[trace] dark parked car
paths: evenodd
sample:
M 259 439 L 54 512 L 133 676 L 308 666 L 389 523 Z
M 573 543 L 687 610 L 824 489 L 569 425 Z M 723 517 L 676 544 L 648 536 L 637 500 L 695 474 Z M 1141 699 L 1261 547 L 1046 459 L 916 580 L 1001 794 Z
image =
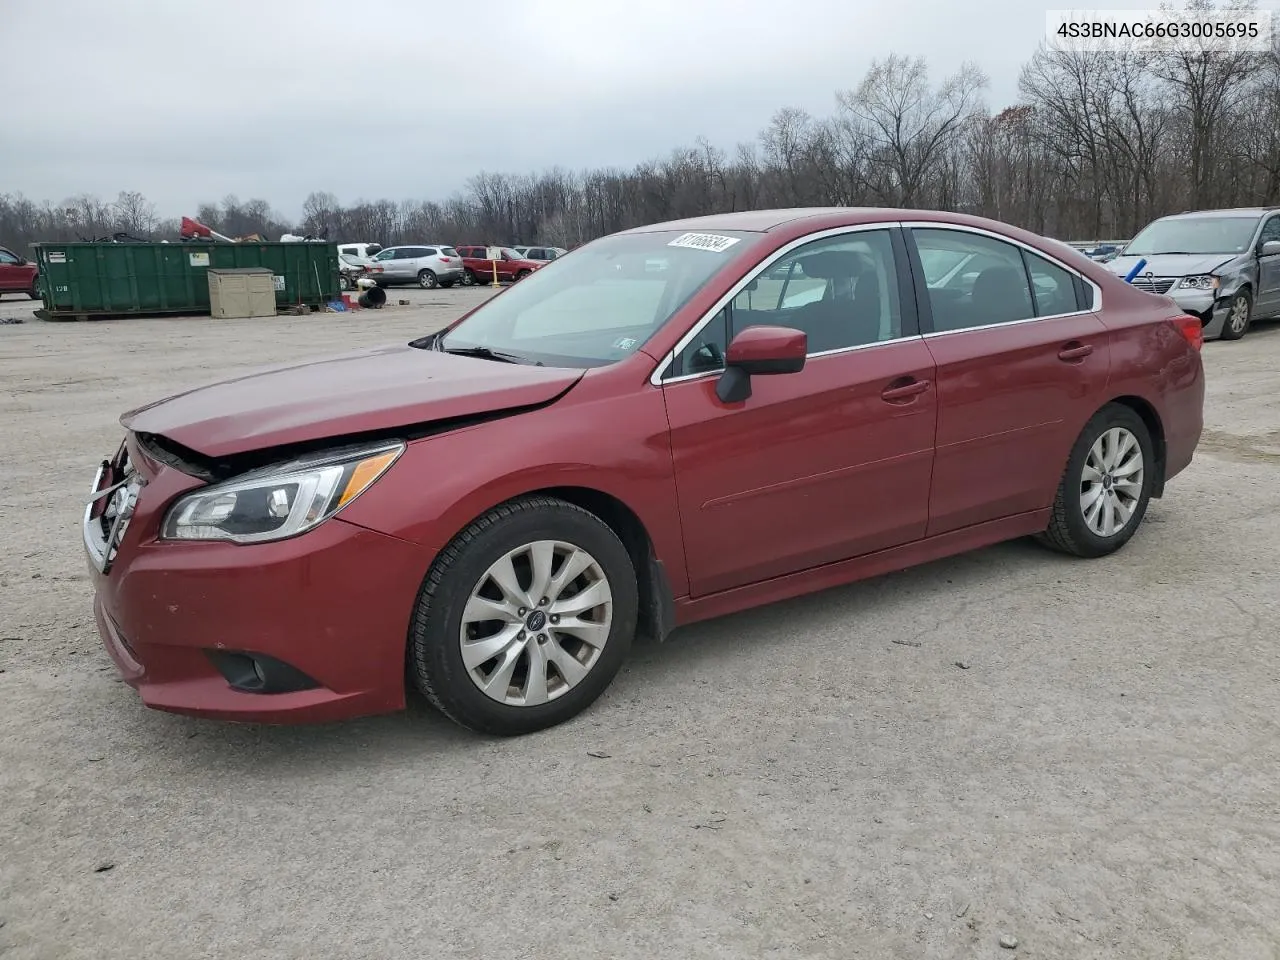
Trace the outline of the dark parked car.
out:
M 274 722 L 333 719 L 402 708 L 406 675 L 445 714 L 476 730 L 515 735 L 562 722 L 584 709 L 611 683 L 637 632 L 660 638 L 681 625 L 1027 535 L 1074 556 L 1099 557 L 1120 549 L 1139 528 L 1149 501 L 1191 462 L 1202 428 L 1201 324 L 1167 299 L 1140 292 L 1065 246 L 991 220 L 883 208 L 740 212 L 637 229 L 596 240 L 489 299 L 444 331 L 410 342 L 272 370 L 180 394 L 123 415 L 124 443 L 98 470 L 82 530 L 94 573 L 97 625 L 120 671 L 149 706 L 199 716 Z
M 31 299 L 41 299 L 37 290 L 38 278 L 38 269 L 36 264 L 6 248 L 0 247 L 0 295 L 7 293 L 25 293 Z

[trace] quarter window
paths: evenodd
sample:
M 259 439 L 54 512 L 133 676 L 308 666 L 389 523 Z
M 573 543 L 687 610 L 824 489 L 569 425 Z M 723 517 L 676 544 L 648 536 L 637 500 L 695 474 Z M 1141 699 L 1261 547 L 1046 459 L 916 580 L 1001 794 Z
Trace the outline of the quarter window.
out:
M 679 376 L 723 369 L 725 351 L 735 335 L 751 325 L 769 325 L 789 327 L 806 333 L 810 355 L 898 339 L 902 334 L 901 310 L 891 236 L 888 230 L 869 230 L 824 238 L 802 245 L 768 267 L 701 329 L 677 358 L 669 376 Z
M 1036 316 L 1042 317 L 1073 313 L 1080 309 L 1077 297 L 1077 289 L 1074 274 L 1037 255 L 1023 250 L 1023 254 L 1032 283 L 1032 291 Z

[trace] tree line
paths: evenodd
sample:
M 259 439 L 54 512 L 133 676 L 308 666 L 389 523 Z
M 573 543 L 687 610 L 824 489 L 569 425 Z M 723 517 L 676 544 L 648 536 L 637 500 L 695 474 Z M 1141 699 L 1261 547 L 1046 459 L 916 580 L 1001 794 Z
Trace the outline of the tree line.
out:
M 1192 208 L 1280 204 L 1280 45 L 1268 53 L 1096 54 L 1058 51 L 1041 46 L 1021 70 L 1018 103 L 993 113 L 982 99 L 988 80 L 973 63 L 935 82 L 923 60 L 892 54 L 873 63 L 857 85 L 838 93 L 827 117 L 786 106 L 776 112 L 756 139 L 728 151 L 703 140 L 627 169 L 553 170 L 535 174 L 479 172 L 462 192 L 446 200 L 360 201 L 346 205 L 330 192 L 308 195 L 300 222 L 291 223 L 264 200 L 231 197 L 198 206 L 196 218 L 227 235 L 307 233 L 342 241 L 537 244 L 571 247 L 616 230 L 667 219 L 754 208 L 826 205 L 895 206 L 968 212 L 1009 222 L 1039 233 L 1069 240 L 1127 237 L 1157 216 Z M 177 220 L 163 220 L 142 194 L 125 191 L 113 202 L 82 195 L 56 205 L 0 194 L 0 242 L 21 249 L 33 241 L 107 237 L 119 231 L 138 238 L 177 239 Z M 1191 6 L 1211 10 L 1213 0 L 1193 0 Z

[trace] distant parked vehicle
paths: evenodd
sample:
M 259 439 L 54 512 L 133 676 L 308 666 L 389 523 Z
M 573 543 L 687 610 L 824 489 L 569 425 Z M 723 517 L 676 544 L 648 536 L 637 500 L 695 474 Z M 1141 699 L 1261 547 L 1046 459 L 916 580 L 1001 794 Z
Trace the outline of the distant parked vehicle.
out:
M 375 243 L 344 243 L 338 245 L 338 251 L 340 255 L 349 255 L 358 257 L 364 259 L 370 259 L 383 250 L 382 245 Z
M 1142 230 L 1107 267 L 1123 278 L 1144 258 L 1147 262 L 1132 282 L 1139 289 L 1171 297 L 1181 309 L 1202 319 L 1204 337 L 1235 340 L 1244 336 L 1253 320 L 1280 318 L 1280 208 L 1255 207 L 1182 213 L 1158 219 Z
M 549 262 L 568 252 L 564 248 L 552 247 L 543 247 L 515 248 L 525 259 Z
M 348 291 L 356 288 L 359 278 L 366 275 L 373 262 L 372 260 L 348 254 L 339 254 L 339 272 L 340 290 Z
M 457 250 L 449 246 L 433 245 L 429 246 L 400 246 L 386 248 L 374 256 L 368 269 L 369 275 L 381 286 L 403 285 L 415 283 L 424 289 L 432 289 L 438 286 L 448 288 L 464 278 L 464 263 Z
M 37 289 L 38 268 L 36 264 L 6 248 L 0 247 L 0 295 L 11 292 L 27 294 L 30 299 L 41 299 Z
M 543 265 L 545 261 L 525 259 L 514 248 L 476 245 L 460 245 L 457 249 L 462 256 L 464 269 L 463 282 L 468 285 L 490 283 L 496 278 L 500 282 L 513 282 L 522 279 Z

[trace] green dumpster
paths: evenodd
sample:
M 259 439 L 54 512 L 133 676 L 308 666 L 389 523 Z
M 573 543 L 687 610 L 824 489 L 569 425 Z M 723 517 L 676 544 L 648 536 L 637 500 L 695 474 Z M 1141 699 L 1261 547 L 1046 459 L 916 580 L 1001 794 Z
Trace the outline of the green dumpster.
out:
M 148 314 L 210 314 L 207 272 L 210 268 L 266 267 L 272 271 L 278 308 L 302 304 L 318 307 L 339 297 L 339 261 L 335 242 L 262 242 L 82 243 L 35 243 L 43 306 L 36 315 L 49 320 Z

